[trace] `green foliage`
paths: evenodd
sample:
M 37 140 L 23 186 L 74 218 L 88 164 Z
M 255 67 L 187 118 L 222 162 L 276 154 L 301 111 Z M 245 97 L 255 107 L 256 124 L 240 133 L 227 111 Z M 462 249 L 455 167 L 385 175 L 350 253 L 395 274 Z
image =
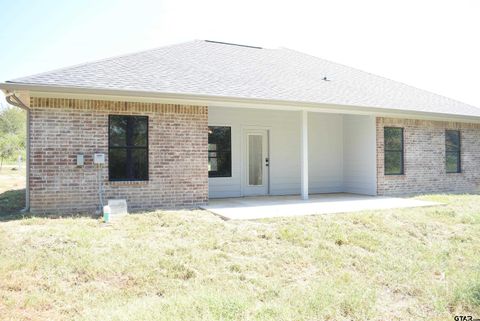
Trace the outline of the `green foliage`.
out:
M 2 135 L 0 138 L 0 165 L 2 164 L 4 159 L 9 159 L 13 158 L 15 154 L 16 154 L 22 150 L 22 145 L 21 147 L 22 142 L 19 138 L 19 137 L 13 134 L 7 133 L 9 134 Z
M 24 155 L 26 146 L 26 112 L 16 107 L 7 107 L 0 110 L 0 161 L 2 164 L 4 160 L 14 160 L 19 155 Z
M 26 122 L 26 112 L 19 108 L 10 106 L 0 110 L 0 133 L 17 133 L 25 136 Z
M 12 213 L 15 213 L 22 209 L 25 205 L 25 189 L 19 189 L 15 190 L 9 190 L 4 192 L 0 192 L 0 220 L 3 215 L 8 215 Z

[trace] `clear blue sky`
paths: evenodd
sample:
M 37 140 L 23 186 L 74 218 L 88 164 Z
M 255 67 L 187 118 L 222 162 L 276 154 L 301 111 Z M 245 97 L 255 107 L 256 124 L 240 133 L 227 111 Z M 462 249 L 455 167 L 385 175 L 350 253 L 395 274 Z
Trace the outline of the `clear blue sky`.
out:
M 404 0 L 400 1 L 374 0 L 318 0 L 314 1 L 248 0 L 237 1 L 219 0 L 188 1 L 184 0 L 162 0 L 158 1 L 140 0 L 126 1 L 100 0 L 70 1 L 0 0 L 0 81 L 88 61 L 194 39 L 208 39 L 272 47 L 288 47 L 364 70 L 457 99 L 480 107 L 480 86 L 477 77 L 480 73 L 480 47 L 478 39 L 480 30 L 480 0 Z

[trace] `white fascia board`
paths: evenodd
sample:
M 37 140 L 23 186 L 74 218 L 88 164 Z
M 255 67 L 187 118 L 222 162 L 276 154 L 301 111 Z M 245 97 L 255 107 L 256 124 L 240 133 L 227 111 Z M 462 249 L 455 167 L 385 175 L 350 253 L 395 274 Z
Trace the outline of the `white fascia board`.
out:
M 5 93 L 21 91 L 29 91 L 31 96 L 37 97 L 54 98 L 87 99 L 119 101 L 145 102 L 171 104 L 179 104 L 205 106 L 248 108 L 276 110 L 289 110 L 294 111 L 305 110 L 309 112 L 317 112 L 341 114 L 369 115 L 379 117 L 402 118 L 473 123 L 480 123 L 480 116 L 474 116 L 427 112 L 375 107 L 347 105 L 341 105 L 275 100 L 251 98 L 243 98 L 194 94 L 164 93 L 155 93 L 144 91 L 118 90 L 106 89 L 71 87 L 64 87 L 10 83 L 0 83 L 0 87 Z

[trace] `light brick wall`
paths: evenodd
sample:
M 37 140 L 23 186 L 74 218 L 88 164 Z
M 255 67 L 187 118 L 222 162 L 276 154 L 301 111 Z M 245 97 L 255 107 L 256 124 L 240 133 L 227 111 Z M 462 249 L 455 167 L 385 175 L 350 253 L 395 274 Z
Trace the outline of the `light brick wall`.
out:
M 104 185 L 105 200 L 116 198 L 126 198 L 130 209 L 194 207 L 205 203 L 208 198 L 207 142 L 208 108 L 197 106 L 166 105 L 162 104 L 43 98 L 32 97 L 30 101 L 31 113 L 31 146 L 30 203 L 31 211 L 35 213 L 52 212 L 93 212 L 99 203 L 98 193 L 97 170 L 93 164 L 93 153 L 105 153 L 107 164 L 101 171 L 101 179 Z M 149 182 L 108 182 L 108 116 L 113 114 L 128 115 L 143 115 L 149 117 Z M 85 167 L 76 167 L 76 154 L 85 154 Z
M 475 124 L 448 122 L 417 120 L 382 118 L 377 118 L 377 195 L 386 195 L 449 192 L 478 192 L 480 185 L 480 124 Z M 384 175 L 384 127 L 404 127 L 404 155 L 405 175 Z M 462 173 L 446 173 L 445 162 L 445 129 L 461 130 L 461 159 Z

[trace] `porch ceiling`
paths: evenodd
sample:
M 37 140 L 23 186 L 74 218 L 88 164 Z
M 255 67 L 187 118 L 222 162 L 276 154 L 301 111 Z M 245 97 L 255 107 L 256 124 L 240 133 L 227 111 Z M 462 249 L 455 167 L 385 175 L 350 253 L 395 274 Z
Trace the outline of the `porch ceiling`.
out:
M 309 215 L 354 212 L 366 210 L 373 210 L 416 207 L 441 205 L 440 203 L 417 200 L 409 198 L 399 198 L 361 195 L 345 193 L 337 193 L 333 194 L 312 194 L 308 200 L 302 200 L 300 196 L 296 195 L 286 196 L 267 196 L 215 199 L 211 199 L 208 204 L 202 208 L 220 216 L 226 219 L 245 219 L 243 220 L 280 217 L 287 217 Z

